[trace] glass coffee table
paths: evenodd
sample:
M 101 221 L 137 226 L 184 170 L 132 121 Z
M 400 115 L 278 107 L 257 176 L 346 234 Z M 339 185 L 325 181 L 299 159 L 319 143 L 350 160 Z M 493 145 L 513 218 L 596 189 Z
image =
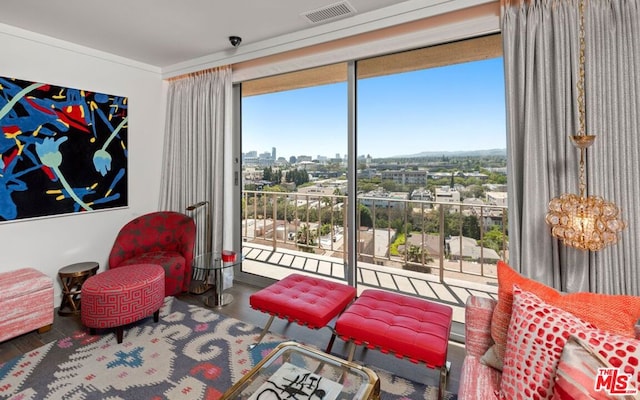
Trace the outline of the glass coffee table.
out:
M 295 342 L 284 342 L 279 345 L 235 384 L 223 395 L 221 399 L 266 400 L 276 399 L 321 400 L 369 399 L 376 400 L 380 399 L 380 383 L 377 375 L 370 369 L 309 347 Z

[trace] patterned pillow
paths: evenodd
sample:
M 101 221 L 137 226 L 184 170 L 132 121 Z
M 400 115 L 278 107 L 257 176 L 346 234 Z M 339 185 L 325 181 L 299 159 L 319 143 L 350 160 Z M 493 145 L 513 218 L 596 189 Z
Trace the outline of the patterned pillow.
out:
M 611 396 L 603 389 L 596 390 L 596 382 L 598 375 L 598 370 L 602 368 L 614 368 L 609 364 L 586 343 L 574 336 L 570 336 L 563 349 L 556 372 L 552 400 L 560 400 L 593 399 L 597 400 L 620 399 L 631 400 L 634 396 Z
M 502 371 L 502 361 L 504 357 L 508 329 L 512 311 L 513 293 L 513 285 L 517 285 L 523 289 L 536 295 L 545 301 L 571 313 L 601 329 L 609 331 L 630 337 L 636 337 L 634 325 L 640 317 L 640 296 L 610 295 L 583 292 L 567 294 L 561 293 L 550 287 L 521 275 L 504 262 L 499 261 L 497 266 L 498 284 L 498 303 L 493 312 L 491 327 L 491 335 L 495 344 L 482 358 L 482 362 L 497 369 Z
M 601 330 L 568 312 L 542 301 L 539 297 L 514 285 L 513 296 L 513 310 L 509 327 L 500 392 L 501 397 L 505 399 L 551 399 L 555 373 L 564 346 L 569 336 L 574 335 L 586 342 L 615 368 L 619 368 L 627 374 L 631 374 L 635 383 L 640 382 L 640 341 Z

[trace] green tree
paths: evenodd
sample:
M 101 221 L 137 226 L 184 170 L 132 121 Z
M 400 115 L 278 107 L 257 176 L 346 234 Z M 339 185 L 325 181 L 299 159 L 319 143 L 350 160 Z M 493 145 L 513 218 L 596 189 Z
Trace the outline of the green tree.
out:
M 461 230 L 463 217 L 459 212 L 452 213 L 445 209 L 445 236 L 458 236 L 461 234 Z
M 364 192 L 364 193 L 372 191 L 378 188 L 380 183 L 373 180 L 361 179 L 360 179 L 357 184 L 359 193 L 360 192 Z
M 331 198 L 327 196 L 323 196 L 322 198 L 321 196 L 320 202 L 323 207 L 327 207 L 331 205 L 332 204 L 332 200 Z
M 508 239 L 502 232 L 499 226 L 493 225 L 489 231 L 484 234 L 483 239 L 480 243 L 484 247 L 490 248 L 494 250 L 499 253 L 502 251 Z
M 302 225 L 297 233 L 296 238 L 297 243 L 311 246 L 315 244 L 316 235 L 314 231 L 310 229 L 309 224 L 304 224 Z
M 320 229 L 320 235 L 323 236 L 328 235 L 330 234 L 332 230 L 332 226 L 329 224 L 323 224 Z
M 438 208 L 435 208 L 425 214 L 423 224 L 423 228 L 426 233 L 439 233 L 440 227 L 439 219 L 440 220 Z
M 393 219 L 390 221 L 390 226 L 394 229 L 399 232 L 404 232 L 404 228 L 405 224 L 404 225 L 404 220 L 402 217 L 398 217 Z M 412 230 L 409 227 L 408 231 Z
M 265 167 L 263 170 L 263 179 L 270 182 L 273 182 L 274 175 L 273 174 L 273 169 L 270 167 Z
M 277 219 L 281 220 L 285 220 L 289 222 L 293 221 L 294 213 L 294 207 L 292 206 L 288 206 L 286 201 L 279 201 L 277 207 Z
M 407 252 L 407 261 L 412 262 L 421 262 L 422 248 L 421 246 L 418 246 L 411 244 L 408 247 Z
M 394 192 L 402 190 L 402 185 L 399 184 L 392 180 L 381 180 L 383 181 L 379 184 L 384 189 L 389 192 Z
M 272 186 L 265 186 L 263 189 L 264 192 L 286 192 L 286 190 L 280 185 L 274 185 Z
M 488 176 L 487 182 L 495 184 L 506 184 L 507 182 L 507 178 L 506 174 L 495 172 L 490 171 L 486 169 L 481 169 L 480 172 Z M 498 166 L 502 166 L 502 164 L 498 164 Z
M 484 198 L 485 194 L 485 188 L 481 185 L 477 184 L 474 184 L 467 186 L 465 191 L 460 194 L 465 198 L 477 198 L 479 199 Z
M 373 222 L 371 213 L 370 209 L 362 204 L 359 204 L 360 224 L 360 226 L 363 226 L 371 228 L 373 227 Z
M 405 244 L 406 242 L 406 237 L 404 233 L 397 233 L 395 236 L 393 241 L 390 246 L 389 251 L 390 255 L 398 256 L 400 255 L 399 248 L 401 246 Z
M 468 237 L 476 239 L 480 239 L 480 227 L 478 218 L 474 215 L 464 216 L 462 223 L 462 236 Z
M 412 262 L 420 263 L 424 263 L 433 262 L 433 258 L 429 256 L 425 248 L 411 244 L 409 244 L 407 252 L 407 261 Z
M 309 182 L 309 175 L 307 171 L 303 170 L 294 169 L 289 171 L 285 174 L 285 181 L 288 182 L 292 182 L 296 184 L 296 186 L 299 186 L 305 183 Z
M 316 243 L 316 232 L 310 229 L 309 224 L 303 224 L 296 234 L 296 240 L 299 249 L 306 252 L 313 253 L 315 252 L 313 248 Z

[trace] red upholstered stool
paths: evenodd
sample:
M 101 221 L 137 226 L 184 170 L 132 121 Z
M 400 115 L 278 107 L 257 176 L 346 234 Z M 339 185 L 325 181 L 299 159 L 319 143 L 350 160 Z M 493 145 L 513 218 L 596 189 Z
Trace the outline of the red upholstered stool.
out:
M 296 274 L 292 274 L 287 277 L 255 293 L 250 296 L 250 304 L 252 308 L 272 315 L 260 335 L 258 343 L 268 331 L 271 324 L 276 316 L 280 318 L 306 326 L 312 329 L 318 329 L 324 327 L 353 301 L 357 289 L 348 285 L 334 282 L 319 278 Z M 335 336 L 332 336 L 328 349 L 330 349 Z
M 392 353 L 401 358 L 405 357 L 414 363 L 424 362 L 429 368 L 440 369 L 439 398 L 443 399 L 446 383 L 448 342 L 452 318 L 452 307 L 413 297 L 377 290 L 365 290 L 341 315 L 336 322 L 336 334 L 346 341 L 351 341 L 348 360 L 352 361 L 356 345 L 364 345 L 372 349 L 377 348 L 384 353 Z
M 87 279 L 82 288 L 81 322 L 90 329 L 92 335 L 97 328 L 116 328 L 117 342 L 122 343 L 124 325 L 132 323 L 153 315 L 155 323 L 159 318 L 159 311 L 164 301 L 165 293 L 164 270 L 161 266 L 153 264 L 142 264 L 129 267 L 124 267 L 108 270 Z

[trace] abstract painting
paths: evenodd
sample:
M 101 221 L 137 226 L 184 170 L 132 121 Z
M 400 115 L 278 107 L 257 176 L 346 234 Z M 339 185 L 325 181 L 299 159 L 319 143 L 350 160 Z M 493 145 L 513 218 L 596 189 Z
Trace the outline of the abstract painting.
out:
M 127 206 L 127 163 L 128 97 L 117 96 L 29 81 L 0 77 L 0 183 L 0 222 L 30 218 L 75 213 Z

